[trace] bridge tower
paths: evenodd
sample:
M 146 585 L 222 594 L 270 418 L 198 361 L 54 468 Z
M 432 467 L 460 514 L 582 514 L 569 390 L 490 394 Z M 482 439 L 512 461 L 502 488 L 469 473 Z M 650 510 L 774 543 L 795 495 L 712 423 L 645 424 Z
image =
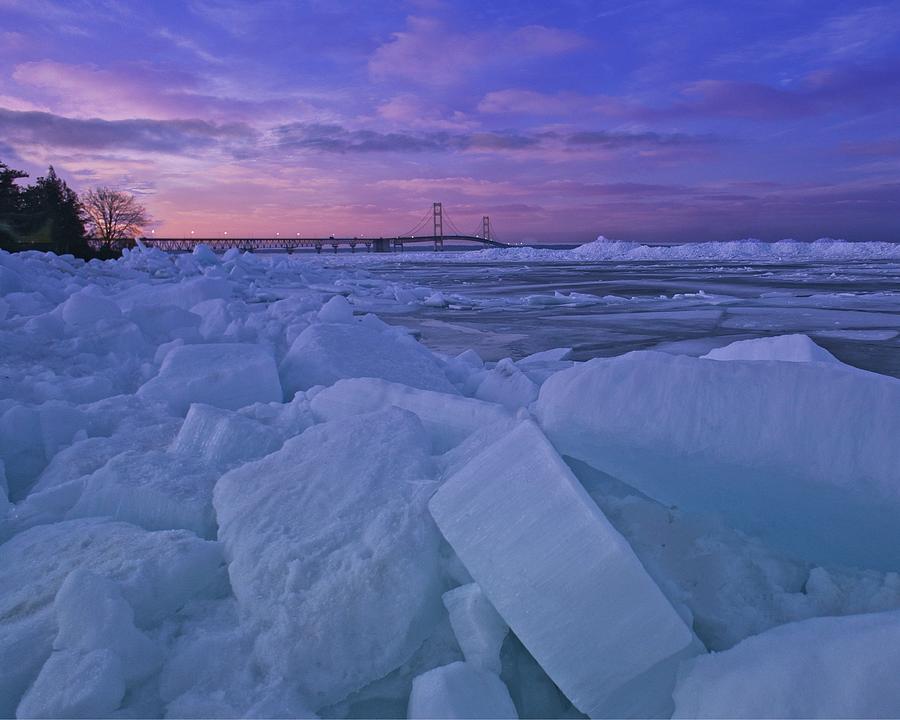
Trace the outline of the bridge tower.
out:
M 483 216 L 482 221 L 482 238 L 489 241 L 491 240 L 491 229 L 490 220 L 489 216 Z
M 436 251 L 442 249 L 443 245 L 443 225 L 442 202 L 435 202 L 433 205 L 433 211 L 434 245 Z

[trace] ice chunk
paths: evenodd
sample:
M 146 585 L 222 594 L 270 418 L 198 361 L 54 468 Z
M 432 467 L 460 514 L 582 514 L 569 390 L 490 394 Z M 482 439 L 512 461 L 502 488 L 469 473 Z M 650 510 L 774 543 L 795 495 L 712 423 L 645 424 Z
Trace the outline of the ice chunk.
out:
M 527 419 L 452 476 L 431 499 L 429 507 L 440 529 L 496 609 L 553 680 L 580 710 L 592 715 L 604 713 L 604 704 L 619 690 L 686 647 L 693 639 L 690 631 L 645 570 L 626 541 L 609 523 L 534 423 Z
M 473 433 L 498 422 L 511 420 L 512 415 L 499 405 L 457 395 L 420 389 L 373 378 L 357 378 L 342 380 L 316 394 L 309 403 L 315 416 L 325 420 L 336 420 L 393 406 L 405 409 L 417 415 L 432 438 L 435 452 L 443 452 L 457 445 Z
M 894 569 L 900 564 L 900 477 L 900 380 L 832 363 L 714 361 L 654 352 L 634 352 L 620 357 L 597 359 L 551 376 L 543 386 L 534 412 L 558 450 L 622 480 L 659 501 L 689 510 L 720 513 L 734 526 L 759 536 L 800 557 L 822 563 Z
M 93 288 L 87 288 L 71 295 L 61 306 L 61 312 L 63 320 L 70 325 L 80 326 L 85 325 L 91 325 L 101 320 L 114 320 L 121 317 L 121 312 L 116 303 L 97 294 Z
M 149 532 L 132 525 L 89 518 L 39 526 L 18 534 L 0 546 L 0 668 L 0 717 L 11 717 L 22 695 L 49 656 L 57 627 L 52 604 L 59 589 L 70 572 L 80 568 L 117 581 L 122 594 L 134 611 L 136 626 L 146 628 L 155 625 L 200 593 L 220 590 L 222 560 L 219 544 L 202 540 L 185 531 Z
M 475 392 L 476 397 L 485 401 L 498 403 L 511 410 L 527 406 L 538 398 L 539 387 L 519 369 L 511 359 L 507 358 L 499 361 L 495 367 L 484 375 Z
M 677 717 L 715 718 L 808 717 L 900 717 L 900 686 L 897 682 L 897 669 L 900 665 L 900 612 L 894 612 L 831 618 L 816 618 L 780 626 L 745 640 L 729 650 L 696 658 L 683 667 L 674 695 Z
M 438 559 L 439 536 L 424 506 L 434 487 L 430 443 L 419 421 L 410 412 L 394 409 L 314 426 L 261 460 L 243 465 L 224 475 L 216 485 L 214 500 L 220 528 L 219 538 L 225 544 L 232 587 L 241 608 L 258 633 L 256 647 L 258 659 L 278 674 L 294 679 L 316 710 L 383 676 L 407 660 L 441 616 Z
M 793 334 L 736 341 L 723 347 L 716 348 L 701 356 L 706 359 L 723 360 L 764 360 L 794 362 L 819 362 L 840 363 L 831 353 L 819 346 L 804 334 Z
M 509 628 L 484 595 L 477 583 L 471 583 L 456 588 L 444 594 L 442 600 L 448 612 L 455 636 L 467 662 L 474 667 L 499 674 L 501 670 L 500 650 Z
M 327 302 L 323 306 L 318 313 L 318 318 L 321 322 L 328 323 L 350 323 L 353 319 L 353 310 L 347 299 L 340 295 L 335 295 Z
M 90 517 L 108 517 L 133 523 L 149 530 L 187 529 L 202 537 L 213 539 L 217 533 L 212 503 L 212 492 L 217 476 L 201 459 L 175 455 L 160 451 L 127 451 L 117 456 L 86 478 L 81 496 L 68 513 L 67 518 Z
M 197 458 L 217 466 L 230 466 L 240 461 L 258 458 L 276 450 L 281 444 L 282 439 L 279 434 L 255 420 L 236 413 L 207 405 L 196 403 L 191 405 L 179 432 L 169 448 L 171 452 Z
M 192 254 L 194 260 L 201 265 L 219 265 L 219 258 L 213 250 L 207 245 L 203 243 L 199 243 L 194 248 Z
M 198 315 L 173 305 L 157 306 L 137 306 L 126 314 L 128 319 L 135 323 L 148 340 L 157 344 L 179 338 L 190 341 L 199 340 L 199 328 L 201 319 Z
M 423 305 L 430 307 L 437 307 L 441 308 L 446 306 L 448 303 L 443 293 L 439 291 L 435 291 L 424 300 Z
M 164 402 L 174 414 L 185 415 L 191 403 L 200 402 L 226 409 L 235 410 L 255 402 L 281 402 L 282 393 L 274 358 L 270 350 L 260 345 L 241 343 L 223 343 L 219 344 L 187 345 L 174 348 L 164 359 L 158 375 L 141 386 L 137 393 L 143 400 Z
M 17 709 L 17 717 L 97 717 L 107 715 L 119 706 L 128 686 L 145 679 L 159 667 L 161 655 L 158 647 L 133 625 L 133 611 L 114 582 L 84 570 L 75 570 L 66 579 L 56 596 L 54 603 L 59 630 L 53 645 L 53 652 Z
M 430 670 L 414 679 L 410 696 L 407 717 L 413 719 L 446 718 L 450 719 L 507 718 L 518 718 L 518 714 L 505 685 L 498 675 L 473 666 L 466 662 L 457 662 Z
M 107 716 L 118 708 L 125 694 L 126 689 L 121 663 L 111 651 L 102 649 L 82 654 L 74 651 L 54 652 L 44 665 L 36 681 L 29 689 L 16 710 L 16 718 L 95 718 Z
M 572 352 L 572 348 L 566 347 L 560 347 L 534 353 L 518 360 L 516 364 L 520 365 L 524 365 L 536 363 L 557 362 L 570 359 Z
M 287 396 L 291 398 L 296 391 L 309 389 L 315 385 L 330 385 L 342 378 L 375 377 L 424 389 L 450 393 L 456 392 L 432 353 L 426 348 L 404 334 L 388 331 L 380 331 L 362 324 L 319 324 L 308 327 L 295 340 L 280 367 L 282 381 Z

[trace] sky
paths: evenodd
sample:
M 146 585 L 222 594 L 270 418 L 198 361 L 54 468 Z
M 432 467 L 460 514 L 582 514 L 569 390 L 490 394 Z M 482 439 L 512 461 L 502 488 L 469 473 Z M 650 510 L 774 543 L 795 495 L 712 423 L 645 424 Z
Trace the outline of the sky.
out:
M 721 2 L 691 0 L 473 1 L 204 0 L 121 2 L 109 0 L 0 0 L 0 161 L 38 176 L 51 164 L 78 192 L 103 184 L 135 193 L 152 214 L 156 236 L 376 235 L 405 234 L 439 201 L 456 228 L 473 233 L 488 214 L 497 238 L 512 242 L 584 242 L 598 236 L 647 242 L 837 237 L 852 240 L 900 241 L 900 2 L 833 1 Z

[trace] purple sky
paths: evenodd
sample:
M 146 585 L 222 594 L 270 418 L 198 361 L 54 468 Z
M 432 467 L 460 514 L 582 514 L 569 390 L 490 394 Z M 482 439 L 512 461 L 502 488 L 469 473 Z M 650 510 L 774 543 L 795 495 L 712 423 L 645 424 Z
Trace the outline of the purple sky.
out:
M 119 2 L 108 0 L 0 0 L 0 160 L 38 175 L 51 163 L 78 190 L 105 183 L 137 192 L 157 221 L 157 235 L 320 234 L 391 234 L 409 230 L 437 200 L 464 231 L 474 230 L 487 213 L 504 241 L 584 241 L 601 234 L 624 240 L 711 240 L 843 237 L 853 240 L 900 240 L 900 3 L 783 0 L 773 3 L 636 0 L 565 2 L 333 2 L 329 0 L 210 0 Z

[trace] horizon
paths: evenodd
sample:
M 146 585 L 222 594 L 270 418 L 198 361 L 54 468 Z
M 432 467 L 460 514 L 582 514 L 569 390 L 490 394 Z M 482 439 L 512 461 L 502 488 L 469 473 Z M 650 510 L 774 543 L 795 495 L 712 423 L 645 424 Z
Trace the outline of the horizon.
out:
M 155 220 L 158 236 L 313 236 L 394 235 L 414 226 L 433 201 L 441 201 L 463 231 L 489 214 L 501 241 L 579 244 L 599 236 L 644 243 L 756 239 L 897 241 L 900 237 L 900 133 L 895 129 L 900 101 L 900 9 L 887 3 L 800 3 L 761 9 L 748 2 L 713 9 L 702 3 L 645 2 L 590 4 L 392 2 L 348 12 L 320 3 L 212 1 L 142 5 L 104 1 L 0 0 L 0 161 L 38 176 L 50 165 L 79 193 L 99 184 L 133 191 Z

